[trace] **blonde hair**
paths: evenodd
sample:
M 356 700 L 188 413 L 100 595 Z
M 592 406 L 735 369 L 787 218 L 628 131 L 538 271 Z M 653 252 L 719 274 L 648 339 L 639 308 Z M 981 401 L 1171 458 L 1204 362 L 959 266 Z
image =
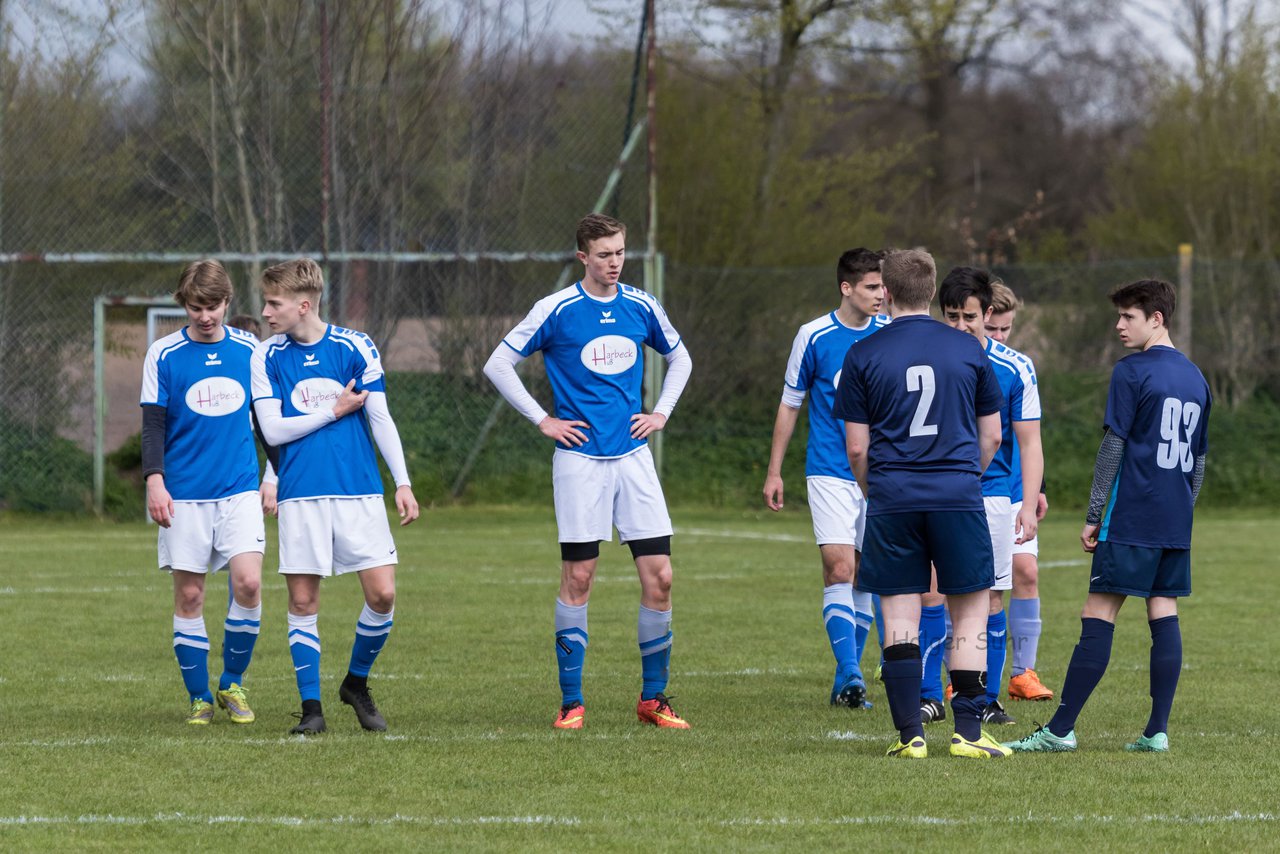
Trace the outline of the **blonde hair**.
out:
M 992 282 L 992 298 L 991 307 L 994 314 L 1002 314 L 1014 311 L 1022 307 L 1022 302 L 1007 285 L 997 279 Z
M 928 252 L 921 250 L 899 250 L 888 253 L 880 266 L 883 283 L 897 305 L 908 310 L 927 309 L 932 301 L 936 286 L 936 266 L 933 258 Z
M 322 270 L 314 260 L 304 258 L 290 261 L 275 265 L 264 270 L 261 277 L 261 287 L 266 294 L 281 293 L 296 297 L 301 296 L 310 297 L 318 303 L 324 291 L 324 282 Z
M 220 262 L 210 259 L 190 263 L 180 276 L 179 285 L 173 296 L 181 306 L 194 305 L 219 305 L 225 302 L 229 302 L 233 295 L 233 289 L 228 275 Z

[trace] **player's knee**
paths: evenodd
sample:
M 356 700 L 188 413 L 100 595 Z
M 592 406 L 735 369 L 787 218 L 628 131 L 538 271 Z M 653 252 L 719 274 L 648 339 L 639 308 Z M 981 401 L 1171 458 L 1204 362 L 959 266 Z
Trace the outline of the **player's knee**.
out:
M 855 577 L 854 564 L 850 561 L 841 560 L 828 564 L 824 564 L 823 570 L 825 587 L 837 584 L 852 583 Z
M 183 588 L 175 597 L 175 609 L 181 615 L 199 614 L 203 611 L 204 597 L 204 591 L 200 588 Z
M 576 561 L 565 561 L 564 565 L 563 578 L 565 585 L 574 596 L 584 596 L 588 594 L 592 585 L 596 564 L 594 559 Z
M 233 594 L 236 601 L 247 607 L 254 607 L 260 602 L 261 588 L 260 578 L 253 577 L 233 580 Z
M 634 559 L 652 556 L 671 556 L 671 536 L 663 536 L 630 541 L 628 544 Z

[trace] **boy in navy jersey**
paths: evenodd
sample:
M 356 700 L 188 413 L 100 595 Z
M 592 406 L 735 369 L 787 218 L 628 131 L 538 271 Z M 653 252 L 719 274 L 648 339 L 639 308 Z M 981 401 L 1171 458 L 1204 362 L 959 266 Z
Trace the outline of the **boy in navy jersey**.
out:
M 1182 649 L 1176 599 L 1191 595 L 1190 552 L 1194 504 L 1203 483 L 1211 394 L 1199 369 L 1172 345 L 1168 326 L 1175 308 L 1175 292 L 1171 284 L 1158 280 L 1140 280 L 1117 288 L 1110 297 L 1120 316 L 1116 328 L 1124 347 L 1137 351 L 1119 361 L 1112 374 L 1104 420 L 1105 434 L 1097 457 L 1089 507 L 1080 540 L 1085 551 L 1093 554 L 1089 591 L 1082 614 L 1082 631 L 1064 680 L 1060 706 L 1048 724 L 1009 746 L 1017 751 L 1062 752 L 1076 750 L 1075 722 L 1088 698 L 1101 679 L 1109 661 L 1116 617 L 1127 596 L 1145 598 L 1152 641 L 1150 656 L 1151 713 L 1144 733 L 1125 749 L 1137 752 L 1165 752 L 1169 750 L 1168 719 L 1181 668 Z
M 188 326 L 151 344 L 144 362 L 141 401 L 143 414 L 142 453 L 148 511 L 158 528 L 159 565 L 172 573 L 174 589 L 173 644 L 190 703 L 187 723 L 206 726 L 213 720 L 215 696 L 210 690 L 207 659 L 210 645 L 203 617 L 206 574 L 228 566 L 232 593 L 224 627 L 223 666 L 215 701 L 240 725 L 255 720 L 242 683 L 259 633 L 261 568 L 265 537 L 258 495 L 258 466 L 249 408 L 250 360 L 257 341 L 250 334 L 223 324 L 232 294 L 231 282 L 220 262 L 207 260 L 193 263 L 184 270 L 175 297 L 188 315 Z
M 639 721 L 664 728 L 688 729 L 689 725 L 671 707 L 666 692 L 672 641 L 670 540 L 672 528 L 646 437 L 664 427 L 691 373 L 691 358 L 659 302 L 645 292 L 619 282 L 625 251 L 625 225 L 602 214 L 589 214 L 577 224 L 577 258 L 585 265 L 582 281 L 538 301 L 526 317 L 500 342 L 483 370 L 505 399 L 554 443 L 553 490 L 562 561 L 562 578 L 555 609 L 555 639 L 562 703 L 552 726 L 561 729 L 582 729 L 585 719 L 581 679 L 588 641 L 587 606 L 602 540 L 611 540 L 613 526 L 632 551 L 642 588 L 637 630 L 642 667 L 642 688 L 637 708 Z M 541 350 L 555 400 L 556 416 L 549 415 L 528 392 L 515 371 L 517 363 Z M 669 368 L 652 414 L 642 411 L 643 344 L 665 356 Z
M 931 564 L 936 566 L 938 591 L 947 596 L 954 627 L 951 677 L 955 690 L 952 705 L 956 730 L 949 749 L 952 756 L 982 759 L 1007 756 L 1010 752 L 980 730 L 985 698 L 985 652 L 980 645 L 994 573 L 991 542 L 983 510 L 981 475 L 1000 444 L 1002 396 L 988 359 L 973 337 L 930 318 L 928 310 L 937 285 L 933 258 L 924 251 L 891 252 L 881 265 L 891 324 L 848 350 L 837 391 L 834 414 L 845 421 L 850 465 L 869 503 L 858 588 L 880 595 L 886 631 L 883 677 L 898 739 L 888 750 L 889 757 L 918 759 L 928 756 L 920 714 L 922 663 L 918 639 L 922 594 L 931 588 Z
M 376 443 L 396 485 L 395 499 L 403 527 L 418 518 L 419 508 L 411 488 L 399 435 L 388 409 L 383 368 L 375 344 L 363 333 L 330 325 L 318 313 L 325 282 L 316 262 L 304 259 L 273 266 L 262 273 L 263 315 L 274 335 L 258 345 L 252 361 L 253 403 L 266 441 L 279 447 L 277 499 L 280 546 L 280 572 L 285 575 L 289 596 L 289 644 L 302 704 L 300 722 L 290 732 L 306 735 L 326 731 L 320 696 L 321 647 L 317 624 L 320 578 L 356 572 L 366 601 L 357 622 L 349 667 L 339 690 L 340 701 L 352 706 L 362 728 L 381 732 L 387 725 L 368 691 L 368 673 L 391 632 L 394 617 L 396 548 L 387 522 L 382 483 L 372 445 Z
M 803 325 L 796 336 L 787 366 L 784 389 L 775 420 L 768 470 L 763 489 L 766 506 L 777 512 L 783 508 L 784 483 L 780 469 L 807 393 L 811 392 L 806 460 L 806 476 L 813 527 L 823 566 L 823 620 L 837 666 L 829 703 L 850 708 L 869 707 L 860 661 L 873 616 L 872 594 L 854 590 L 853 584 L 865 521 L 866 502 L 849 467 L 843 424 L 831 414 L 837 381 L 849 347 L 888 324 L 890 318 L 880 314 L 884 291 L 880 273 L 882 253 L 858 247 L 842 254 L 837 265 L 837 282 L 841 297 L 839 308 Z

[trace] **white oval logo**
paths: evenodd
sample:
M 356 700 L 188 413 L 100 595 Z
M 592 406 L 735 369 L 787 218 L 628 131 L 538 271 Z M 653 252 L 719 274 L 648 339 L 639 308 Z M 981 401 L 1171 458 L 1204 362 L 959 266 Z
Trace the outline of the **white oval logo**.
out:
M 302 413 L 331 410 L 344 390 L 344 385 L 330 378 L 314 377 L 299 382 L 291 392 L 291 402 L 295 409 Z
M 220 376 L 208 378 L 189 388 L 185 396 L 185 402 L 189 409 L 197 414 L 212 417 L 219 417 L 229 415 L 241 410 L 245 405 L 247 397 L 243 386 L 232 378 Z
M 836 372 L 836 373 L 833 379 L 833 388 L 838 390 L 841 376 L 842 374 L 842 368 Z
M 592 340 L 583 347 L 580 354 L 582 364 L 589 370 L 598 374 L 613 375 L 623 373 L 636 364 L 638 356 L 638 345 L 630 339 L 616 335 L 605 335 Z

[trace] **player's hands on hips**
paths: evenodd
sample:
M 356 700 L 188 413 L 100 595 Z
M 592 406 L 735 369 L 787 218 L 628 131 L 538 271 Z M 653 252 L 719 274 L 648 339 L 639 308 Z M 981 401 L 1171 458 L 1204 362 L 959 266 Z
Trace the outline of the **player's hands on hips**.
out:
M 546 436 L 567 447 L 579 447 L 587 441 L 587 437 L 581 430 L 590 428 L 586 422 L 577 420 L 571 421 L 559 419 L 549 415 L 538 425 L 538 429 Z
M 1047 513 L 1048 507 L 1048 503 L 1046 495 L 1042 492 L 1038 494 L 1036 505 L 1036 518 L 1038 521 L 1043 519 Z
M 401 520 L 400 525 L 405 526 L 419 518 L 420 512 L 419 505 L 409 485 L 404 485 L 396 488 L 395 499 Z
M 1015 543 L 1020 544 L 1027 542 L 1036 537 L 1038 526 L 1038 508 L 1030 506 L 1024 504 L 1015 520 Z
M 343 417 L 362 408 L 368 395 L 368 391 L 355 392 L 355 379 L 348 382 L 333 408 L 335 419 Z
M 1097 535 L 1099 527 L 1097 524 L 1086 524 L 1083 529 L 1080 537 L 1084 551 L 1088 553 L 1092 553 L 1096 550 L 1098 543 Z
M 637 413 L 631 417 L 631 437 L 637 439 L 643 439 L 655 432 L 662 430 L 667 422 L 667 417 L 659 413 Z
M 159 525 L 166 528 L 170 527 L 172 517 L 174 513 L 174 504 L 164 482 L 163 475 L 156 473 L 146 478 L 146 488 L 147 506 L 150 517 Z
M 277 484 L 274 482 L 264 482 L 260 486 L 260 495 L 262 510 L 265 516 L 277 516 Z
M 764 500 L 766 504 L 771 510 L 778 511 L 783 509 L 784 484 L 781 476 L 771 474 L 766 477 L 763 490 Z

